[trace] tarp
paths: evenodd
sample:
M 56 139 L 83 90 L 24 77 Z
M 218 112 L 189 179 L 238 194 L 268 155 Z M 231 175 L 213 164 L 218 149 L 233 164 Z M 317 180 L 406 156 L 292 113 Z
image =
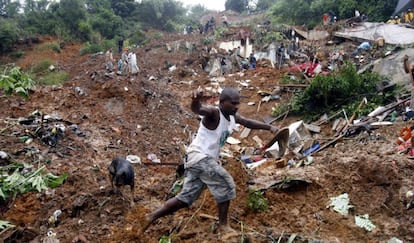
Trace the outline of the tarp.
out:
M 328 36 L 329 38 L 329 34 L 327 31 L 323 30 L 313 30 L 305 31 L 297 28 L 293 28 L 295 32 L 304 38 L 308 40 L 322 40 L 327 38 Z
M 399 1 L 395 10 L 393 14 L 394 15 L 401 12 L 408 10 L 410 8 L 414 9 L 414 0 L 399 0 Z
M 332 35 L 340 37 L 351 39 L 357 39 L 369 41 L 374 41 L 380 37 L 384 38 L 386 44 L 401 45 L 406 45 L 414 43 L 414 29 L 404 27 L 404 26 L 392 24 L 380 23 L 364 22 L 359 25 L 336 32 Z

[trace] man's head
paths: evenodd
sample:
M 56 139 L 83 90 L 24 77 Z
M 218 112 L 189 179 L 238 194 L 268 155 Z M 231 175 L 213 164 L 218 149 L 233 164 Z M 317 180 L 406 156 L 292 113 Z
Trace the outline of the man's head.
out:
M 219 106 L 222 112 L 226 115 L 234 115 L 238 110 L 240 102 L 240 98 L 239 91 L 233 88 L 225 87 L 222 91 L 219 98 L 220 98 L 220 102 Z

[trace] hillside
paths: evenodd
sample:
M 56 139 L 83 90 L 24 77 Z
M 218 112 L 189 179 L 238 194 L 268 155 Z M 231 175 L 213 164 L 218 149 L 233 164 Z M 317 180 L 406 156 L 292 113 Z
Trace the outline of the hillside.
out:
M 198 35 L 163 34 L 163 38 L 136 50 L 139 66 L 142 71 L 136 76 L 107 75 L 104 68 L 104 55 L 79 55 L 81 44 L 67 43 L 60 53 L 48 53 L 32 47 L 27 49 L 23 58 L 16 61 L 19 66 L 30 68 L 36 61 L 49 58 L 59 63 L 58 68 L 67 72 L 71 78 L 63 86 L 36 87 L 28 100 L 18 97 L 0 96 L 1 130 L 0 150 L 12 155 L 15 160 L 45 165 L 48 171 L 58 175 L 67 172 L 69 175 L 64 184 L 54 189 L 23 194 L 1 205 L 2 218 L 17 226 L 1 233 L 0 238 L 6 242 L 68 242 L 85 239 L 90 242 L 158 242 L 162 236 L 171 235 L 174 242 L 220 242 L 219 237 L 210 230 L 215 220 L 208 216 L 216 216 L 216 204 L 207 189 L 195 204 L 170 216 L 160 219 L 142 235 L 137 235 L 144 215 L 162 205 L 168 191 L 174 182 L 176 167 L 162 163 L 182 163 L 182 147 L 189 143 L 198 126 L 199 119 L 189 108 L 191 91 L 198 87 L 213 88 L 229 86 L 241 88 L 240 114 L 259 120 L 270 117 L 272 108 L 290 100 L 292 92 L 281 92 L 279 101 L 262 102 L 258 91 L 272 92 L 289 68 L 273 68 L 265 61 L 258 61 L 258 69 L 225 75 L 219 79 L 212 79 L 200 67 L 200 53 L 203 46 Z M 296 169 L 268 167 L 262 170 L 247 171 L 240 161 L 240 148 L 257 146 L 253 137 L 257 136 L 266 142 L 272 138 L 267 131 L 252 131 L 238 147 L 229 145 L 224 147 L 234 155 L 226 159 L 225 167 L 235 179 L 238 197 L 230 205 L 231 226 L 246 235 L 246 242 L 285 242 L 295 233 L 295 242 L 385 242 L 393 237 L 409 242 L 414 240 L 413 210 L 406 210 L 403 197 L 408 189 L 412 188 L 414 167 L 408 156 L 395 152 L 395 140 L 401 128 L 413 124 L 400 119 L 391 126 L 384 127 L 343 140 L 313 155 L 314 163 Z M 25 130 L 37 128 L 12 123 L 35 112 L 58 115 L 60 119 L 48 121 L 50 125 L 65 124 L 66 130 L 53 148 L 36 139 L 31 144 L 19 143 L 17 138 L 25 134 Z M 135 176 L 135 205 L 117 195 L 113 195 L 107 168 L 114 157 L 139 156 L 145 164 L 134 164 Z M 269 205 L 268 211 L 251 212 L 247 206 L 249 184 L 256 178 L 278 178 L 293 171 L 299 179 L 310 181 L 306 186 L 302 184 L 285 189 L 271 189 L 264 191 Z M 330 198 L 347 192 L 354 209 L 347 217 L 327 208 Z M 371 233 L 356 226 L 353 215 L 367 214 L 376 227 Z M 332 136 L 331 123 L 323 124 L 321 134 L 316 135 L 321 139 Z M 289 117 L 273 122 L 278 127 L 287 126 L 301 118 Z M 62 211 L 54 228 L 48 226 L 48 219 L 57 209 Z M 153 164 L 148 157 L 154 153 L 162 164 Z M 179 43 L 179 47 L 168 52 L 166 43 L 173 45 Z M 68 127 L 74 124 L 82 133 L 82 137 Z M 194 44 L 192 49 L 185 48 L 185 41 Z M 241 242 L 240 237 L 225 242 Z M 43 38 L 42 43 L 54 41 L 50 38 Z M 173 65 L 177 67 L 173 72 L 167 69 Z M 124 188 L 124 195 L 129 195 L 129 188 Z M 232 136 L 239 138 L 240 131 Z M 212 104 L 218 94 L 213 94 Z M 295 157 L 290 153 L 287 159 Z

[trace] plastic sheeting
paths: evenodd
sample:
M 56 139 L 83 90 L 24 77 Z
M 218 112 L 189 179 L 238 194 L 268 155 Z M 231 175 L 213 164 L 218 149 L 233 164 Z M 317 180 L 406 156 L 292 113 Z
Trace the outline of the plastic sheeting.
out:
M 414 8 L 414 0 L 399 0 L 399 1 L 393 15 L 397 14 L 397 13 L 405 11 L 409 9 L 410 8 Z
M 352 39 L 357 38 L 364 40 L 370 41 L 374 41 L 378 38 L 383 37 L 386 44 L 403 45 L 414 44 L 414 29 L 412 29 L 397 25 L 393 24 L 377 23 L 368 22 L 364 22 L 359 25 L 352 28 L 348 28 L 343 31 L 339 31 L 334 33 L 335 36 Z

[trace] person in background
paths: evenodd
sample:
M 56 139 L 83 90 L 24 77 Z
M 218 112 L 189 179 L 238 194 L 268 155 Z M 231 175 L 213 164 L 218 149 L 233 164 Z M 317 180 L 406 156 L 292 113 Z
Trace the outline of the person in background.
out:
M 121 53 L 122 51 L 124 41 L 125 40 L 121 39 L 119 40 L 118 41 L 118 52 Z
M 408 55 L 405 55 L 403 59 L 403 64 L 404 70 L 405 72 L 410 74 L 411 86 L 412 86 L 411 91 L 411 97 L 410 106 L 409 106 L 411 110 L 414 110 L 414 64 L 411 64 L 411 66 L 408 62 L 409 58 Z
M 228 26 L 227 16 L 223 14 L 222 18 L 221 16 L 223 24 L 225 27 L 229 27 Z
M 137 62 L 136 53 L 133 51 L 131 52 L 131 56 L 130 60 L 131 66 L 130 73 L 133 75 L 137 75 L 138 71 L 139 73 L 139 68 L 137 64 Z
M 257 63 L 256 59 L 254 55 L 254 52 L 251 52 L 249 58 L 249 62 L 251 70 L 252 69 L 256 69 L 256 65 Z
M 232 177 L 221 164 L 219 161 L 220 148 L 225 144 L 226 140 L 236 126 L 237 123 L 249 128 L 267 130 L 275 133 L 279 130 L 274 126 L 255 120 L 246 118 L 239 114 L 238 110 L 240 103 L 240 96 L 239 91 L 233 88 L 225 87 L 220 94 L 218 107 L 201 104 L 206 98 L 201 88 L 197 89 L 192 95 L 191 110 L 202 117 L 198 131 L 196 136 L 187 149 L 187 158 L 184 164 L 185 170 L 185 176 L 182 191 L 176 196 L 170 199 L 161 207 L 146 216 L 146 220 L 143 225 L 140 233 L 142 233 L 156 220 L 161 217 L 172 214 L 182 208 L 189 207 L 200 195 L 203 190 L 207 187 L 213 196 L 218 206 L 218 231 L 221 235 L 221 240 L 225 240 L 233 236 L 237 236 L 237 232 L 228 225 L 228 212 L 231 200 L 236 197 L 235 183 Z
M 221 69 L 221 73 L 223 76 L 226 72 L 227 71 L 226 58 L 224 55 L 221 59 L 220 64 Z
M 109 48 L 105 54 L 105 62 L 106 70 L 109 70 L 107 71 L 112 72 L 113 70 L 113 61 L 114 61 L 113 57 L 112 48 Z
M 121 56 L 122 63 L 122 67 L 121 74 L 123 75 L 127 75 L 128 73 L 128 50 L 129 49 L 125 48 L 124 49 Z

